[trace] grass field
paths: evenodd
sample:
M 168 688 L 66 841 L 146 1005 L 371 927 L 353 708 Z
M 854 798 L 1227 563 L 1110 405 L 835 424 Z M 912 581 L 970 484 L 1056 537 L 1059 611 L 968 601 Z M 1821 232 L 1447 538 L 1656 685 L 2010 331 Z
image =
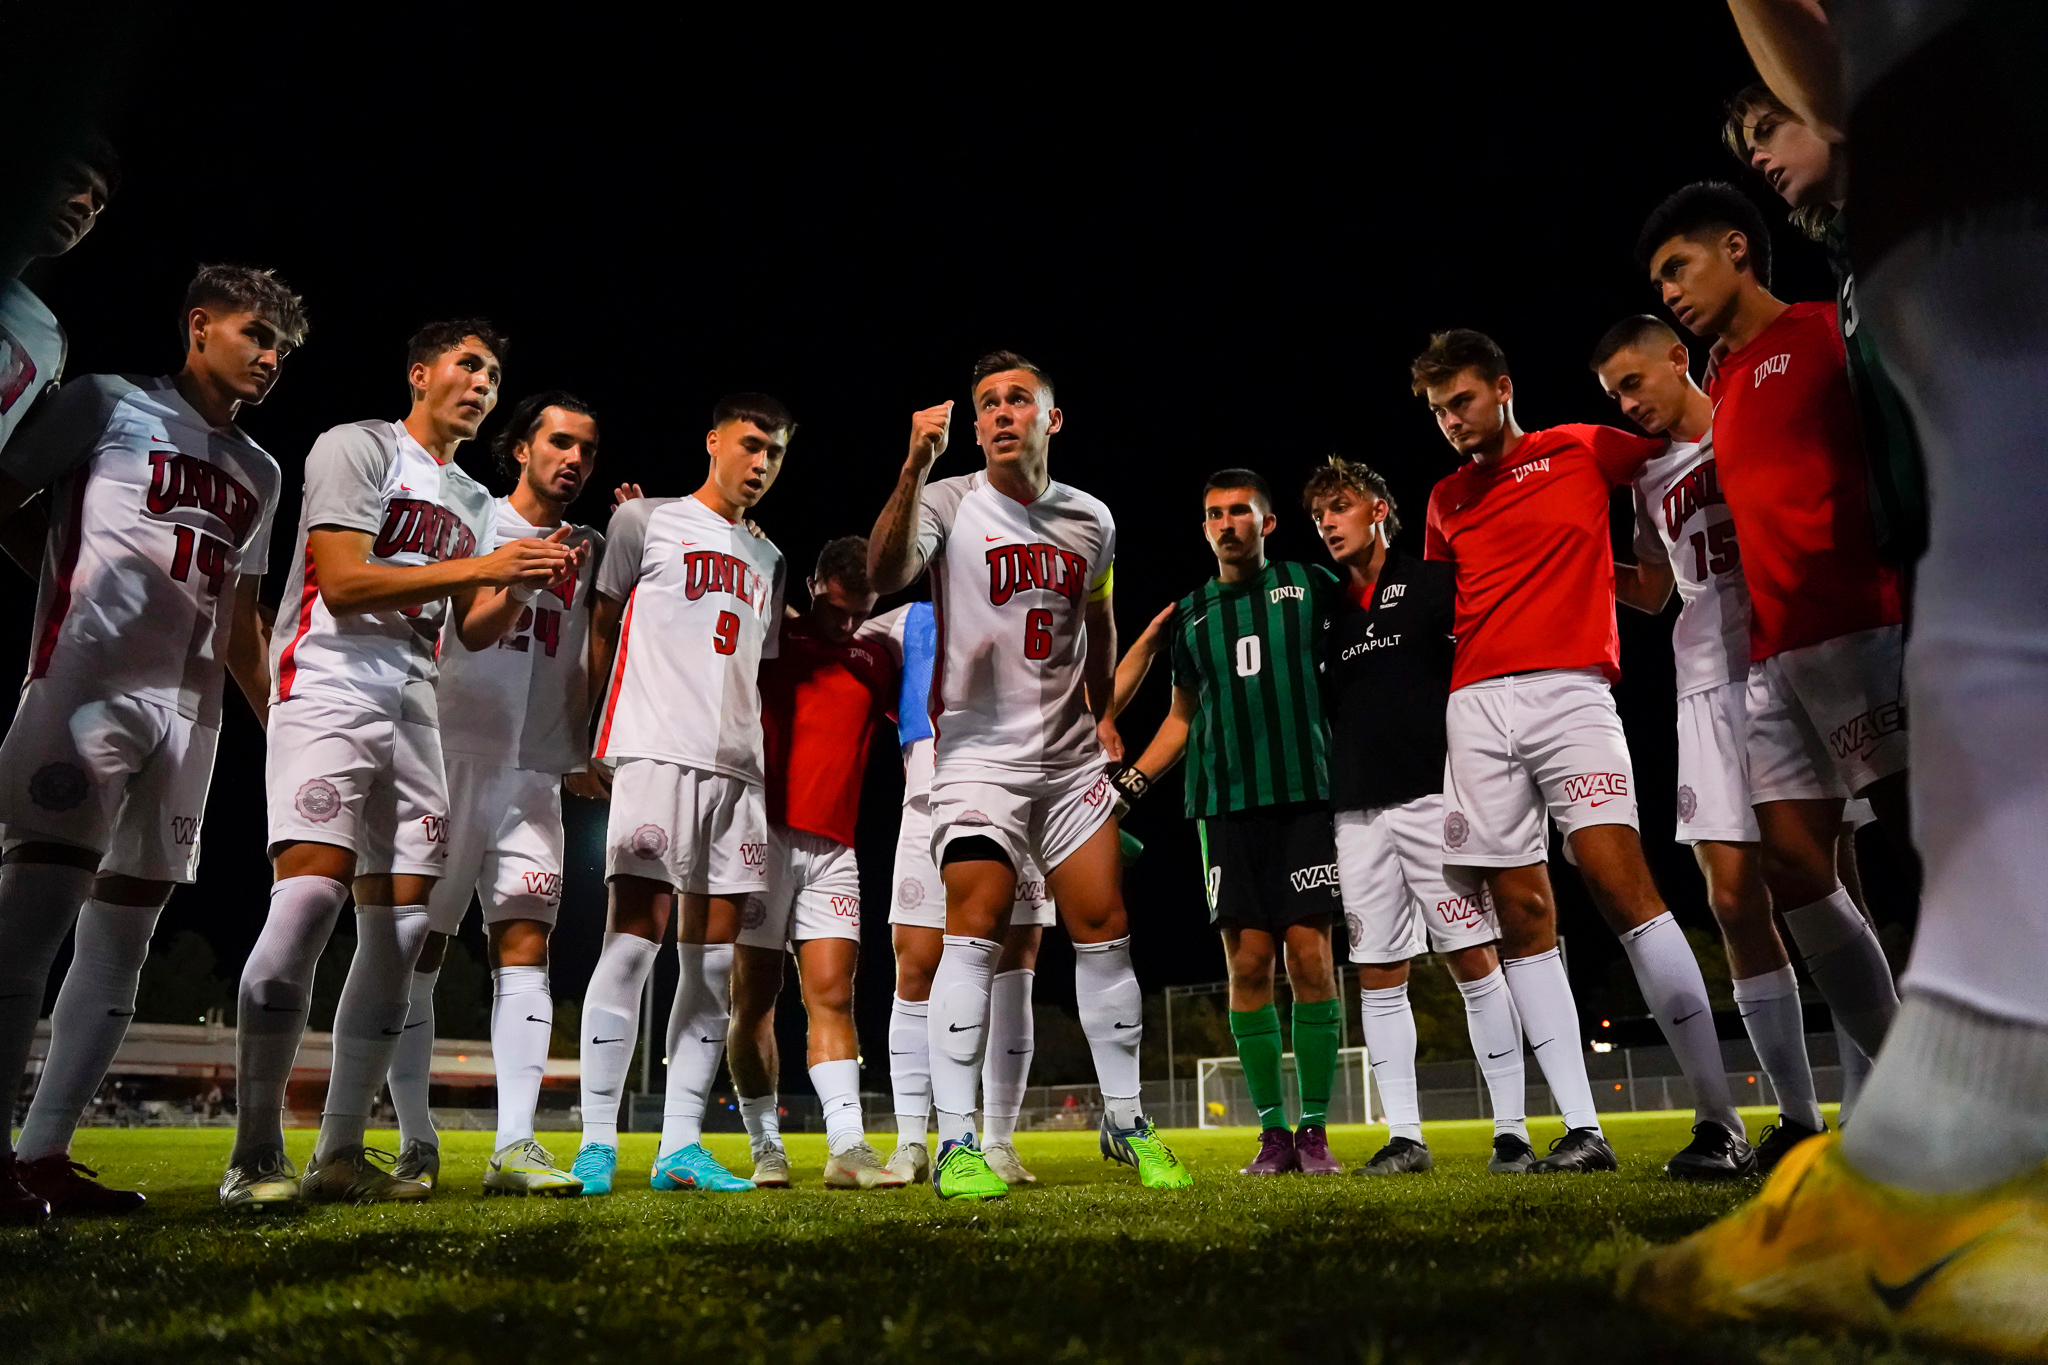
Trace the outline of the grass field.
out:
M 865 1193 L 826 1192 L 817 1183 L 823 1138 L 796 1134 L 789 1144 L 803 1182 L 795 1190 L 734 1196 L 656 1195 L 644 1187 L 654 1136 L 625 1138 L 619 1194 L 606 1199 L 526 1201 L 479 1198 L 489 1134 L 445 1134 L 443 1188 L 426 1207 L 328 1208 L 283 1221 L 228 1220 L 212 1195 L 230 1140 L 225 1131 L 85 1131 L 74 1155 L 151 1197 L 138 1217 L 0 1233 L 0 1360 L 65 1361 L 592 1361 L 695 1358 L 797 1365 L 813 1361 L 1558 1361 L 1910 1362 L 1933 1358 L 1885 1344 L 1758 1329 L 1680 1333 L 1614 1302 L 1615 1265 L 1637 1247 L 1682 1236 L 1742 1200 L 1750 1190 L 1688 1187 L 1661 1178 L 1658 1164 L 1688 1136 L 1682 1115 L 1610 1117 L 1608 1130 L 1625 1168 L 1620 1177 L 1493 1178 L 1483 1172 L 1491 1127 L 1476 1122 L 1430 1125 L 1436 1174 L 1400 1180 L 1239 1178 L 1254 1138 L 1244 1129 L 1169 1135 L 1199 1179 L 1193 1191 L 1153 1194 L 1098 1158 L 1093 1134 L 1025 1134 L 1017 1144 L 1042 1184 L 993 1206 L 942 1206 L 927 1188 Z M 1384 1129 L 1335 1128 L 1332 1147 L 1350 1164 L 1368 1157 Z M 745 1139 L 712 1137 L 713 1152 L 737 1167 Z M 302 1164 L 313 1135 L 293 1133 L 292 1153 Z M 1561 1130 L 1553 1121 L 1535 1133 L 1539 1148 Z M 565 1161 L 574 1139 L 546 1138 Z

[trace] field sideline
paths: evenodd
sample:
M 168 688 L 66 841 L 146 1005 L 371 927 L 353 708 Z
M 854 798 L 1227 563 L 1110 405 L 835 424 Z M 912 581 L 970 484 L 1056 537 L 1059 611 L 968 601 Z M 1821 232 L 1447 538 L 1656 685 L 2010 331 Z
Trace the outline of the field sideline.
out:
M 231 1138 L 226 1131 L 83 1131 L 76 1157 L 148 1192 L 151 1207 L 131 1221 L 73 1221 L 0 1236 L 0 1357 L 38 1361 L 542 1361 L 550 1365 L 701 1356 L 726 1361 L 988 1360 L 1617 1362 L 1622 1361 L 1914 1362 L 1936 1358 L 1886 1345 L 1773 1330 L 1675 1331 L 1613 1302 L 1612 1270 L 1631 1250 L 1696 1229 L 1749 1192 L 1675 1185 L 1657 1167 L 1687 1137 L 1683 1115 L 1606 1116 L 1622 1176 L 1498 1179 L 1483 1172 L 1490 1124 L 1429 1124 L 1436 1174 L 1400 1180 L 1238 1178 L 1255 1142 L 1248 1129 L 1170 1134 L 1199 1181 L 1190 1192 L 1151 1194 L 1097 1156 L 1093 1133 L 1023 1134 L 1017 1144 L 1043 1183 L 996 1205 L 942 1206 L 927 1189 L 859 1194 L 821 1189 L 822 1136 L 792 1136 L 798 1188 L 736 1196 L 656 1195 L 644 1186 L 654 1135 L 625 1137 L 618 1194 L 606 1199 L 527 1201 L 478 1198 L 490 1134 L 444 1134 L 444 1187 L 425 1208 L 324 1209 L 290 1220 L 229 1220 L 212 1195 Z M 1369 1157 L 1384 1128 L 1333 1128 L 1332 1147 L 1350 1165 Z M 743 1172 L 744 1137 L 717 1135 L 711 1149 Z M 1539 1149 L 1562 1130 L 1554 1120 L 1534 1125 Z M 543 1134 L 566 1163 L 575 1139 Z M 303 1163 L 310 1131 L 291 1134 L 292 1154 Z M 1752 1134 L 1773 1115 L 1748 1112 Z

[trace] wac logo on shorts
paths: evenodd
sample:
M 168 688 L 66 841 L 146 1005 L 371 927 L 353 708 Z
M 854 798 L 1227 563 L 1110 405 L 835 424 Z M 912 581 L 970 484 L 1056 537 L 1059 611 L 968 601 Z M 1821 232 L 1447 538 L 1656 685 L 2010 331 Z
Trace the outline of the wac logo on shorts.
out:
M 521 874 L 523 883 L 527 894 L 552 899 L 560 898 L 562 874 L 554 872 L 543 872 L 529 871 Z
M 1596 797 L 1603 798 L 1589 802 L 1594 806 L 1605 804 L 1606 800 L 1627 797 L 1629 792 L 1627 775 L 1609 772 L 1567 776 L 1564 782 L 1564 795 L 1569 803 Z
M 857 921 L 859 917 L 859 897 L 835 894 L 829 898 L 833 914 L 837 917 Z
M 317 823 L 324 823 L 333 819 L 341 811 L 342 801 L 339 791 L 331 781 L 317 776 L 302 783 L 295 796 L 295 809 L 304 818 Z
M 428 843 L 445 844 L 448 839 L 448 821 L 446 816 L 436 815 L 421 816 L 421 823 Z
M 1336 864 L 1330 863 L 1299 868 L 1288 875 L 1294 892 L 1303 892 L 1319 887 L 1329 887 L 1334 894 L 1338 888 L 1338 876 Z
M 743 863 L 747 867 L 753 869 L 765 869 L 767 850 L 767 843 L 741 843 L 739 847 Z
M 1454 897 L 1436 904 L 1435 913 L 1446 926 L 1455 928 L 1476 924 L 1484 912 L 1483 897 L 1477 894 Z
M 201 824 L 201 817 L 189 815 L 176 815 L 169 818 L 173 843 L 180 846 L 197 846 Z
M 1206 881 L 1206 894 L 1210 910 L 1214 911 L 1218 903 L 1222 870 L 1220 866 L 1213 866 L 1208 869 Z
M 1884 737 L 1907 729 L 1904 705 L 1898 702 L 1888 702 L 1855 717 L 1832 732 L 1827 740 L 1835 758 L 1866 757 Z

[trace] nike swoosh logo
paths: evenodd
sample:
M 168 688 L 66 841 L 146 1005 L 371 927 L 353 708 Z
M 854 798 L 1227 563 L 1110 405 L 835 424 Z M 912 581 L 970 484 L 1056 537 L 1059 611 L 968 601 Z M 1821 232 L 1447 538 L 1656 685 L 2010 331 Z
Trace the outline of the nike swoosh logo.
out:
M 526 1016 L 528 1021 L 546 1024 L 552 1024 L 552 1020 L 545 1020 L 531 1015 Z
M 1113 1024 L 1114 1030 L 1121 1030 L 1135 1028 L 1140 1026 L 1139 1022 L 1127 1023 L 1119 1021 Z
M 274 1006 L 267 1003 L 263 1003 L 260 1008 L 265 1012 L 275 1012 L 296 1013 L 300 1011 L 295 1008 L 291 1007 Z
M 624 1038 L 604 1039 L 595 1037 L 590 1041 L 594 1044 L 601 1044 L 618 1043 L 628 1041 Z
M 999 535 L 997 536 L 984 536 L 985 543 L 994 542 L 1003 539 L 1003 537 Z
M 1510 1049 L 1502 1052 L 1488 1054 L 1488 1059 L 1497 1059 L 1511 1054 L 1514 1050 Z
M 152 434 L 149 439 L 155 443 L 170 445 L 175 443 L 161 437 Z
M 982 1026 L 978 1025 L 959 1026 L 957 1025 L 948 1026 L 948 1031 L 954 1033 L 965 1031 L 972 1031 Z
M 136 1011 L 132 1009 L 124 1010 L 109 1008 L 107 1012 L 107 1017 L 131 1017 L 135 1015 Z
M 903 1055 L 916 1055 L 916 1050 L 902 1051 L 891 1050 L 890 1055 L 894 1056 Z
M 1743 1011 L 1738 1007 L 1737 1012 L 1739 1018 L 1748 1018 L 1760 1011 Z
M 1195 625 L 1199 625 L 1201 621 L 1205 620 L 1209 613 L 1206 612 L 1189 622 L 1190 629 Z
M 1696 1010 L 1686 1015 L 1673 1020 L 1674 1026 L 1680 1025 L 1704 1011 Z
M 405 1030 L 403 1028 L 395 1030 L 387 1028 L 380 1031 L 384 1036 L 401 1036 Z
M 1028 1055 L 1031 1050 L 1007 1049 L 1007 1055 Z
M 1870 1288 L 1893 1314 L 1903 1313 L 1933 1278 L 1972 1246 L 1977 1239 L 1973 1239 L 1933 1262 L 1914 1275 L 1894 1285 L 1885 1284 L 1872 1273 L 1867 1276 Z
M 723 1038 L 713 1038 L 700 1036 L 700 1041 L 704 1043 L 713 1044 L 721 1044 L 726 1040 Z
M 1601 800 L 1589 802 L 1589 807 L 1596 808 L 1605 804 L 1616 798 L 1609 797 Z
M 699 542 L 695 542 L 684 540 L 677 542 L 684 546 L 696 546 Z
M 1541 1042 L 1532 1045 L 1532 1050 L 1540 1050 L 1540 1048 L 1556 1040 L 1553 1038 L 1551 1039 L 1546 1039 Z
M 403 1027 L 407 1030 L 423 1026 L 428 1021 L 422 1020 L 407 1024 Z

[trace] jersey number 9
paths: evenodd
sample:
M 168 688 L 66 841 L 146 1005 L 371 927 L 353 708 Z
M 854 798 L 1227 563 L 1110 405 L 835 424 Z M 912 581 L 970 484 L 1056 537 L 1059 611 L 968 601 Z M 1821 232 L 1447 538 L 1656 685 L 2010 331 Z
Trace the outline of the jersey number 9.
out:
M 740 627 L 740 618 L 732 611 L 721 611 L 717 618 L 714 631 L 714 648 L 717 653 L 727 655 L 735 654 Z

